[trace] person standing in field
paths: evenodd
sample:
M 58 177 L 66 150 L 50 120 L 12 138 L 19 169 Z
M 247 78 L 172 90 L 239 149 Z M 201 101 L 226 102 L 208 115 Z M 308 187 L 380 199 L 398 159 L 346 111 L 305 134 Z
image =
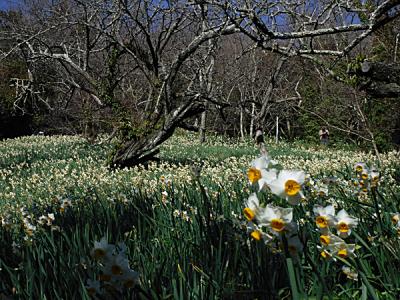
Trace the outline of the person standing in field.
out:
M 320 132 L 319 130 L 320 143 L 323 145 L 327 145 L 329 141 L 329 132 L 327 128 L 325 127 L 321 127 Z

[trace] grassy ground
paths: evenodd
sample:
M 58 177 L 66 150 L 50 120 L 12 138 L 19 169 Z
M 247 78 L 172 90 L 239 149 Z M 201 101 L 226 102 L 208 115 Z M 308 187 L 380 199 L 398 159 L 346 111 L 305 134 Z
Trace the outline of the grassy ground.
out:
M 297 232 L 302 248 L 293 255 L 277 244 L 272 246 L 250 238 L 248 224 L 242 212 L 249 194 L 259 190 L 248 182 L 247 171 L 253 159 L 257 157 L 257 149 L 249 142 L 238 142 L 212 136 L 206 144 L 199 145 L 194 136 L 178 135 L 162 147 L 159 162 L 146 166 L 114 171 L 109 170 L 106 163 L 110 146 L 103 144 L 93 146 L 78 137 L 28 137 L 0 142 L 0 244 L 0 295 L 28 299 L 84 299 L 90 297 L 90 280 L 101 279 L 106 264 L 93 258 L 94 243 L 104 237 L 112 244 L 124 243 L 128 250 L 124 251 L 129 261 L 129 268 L 140 273 L 136 286 L 130 289 L 115 281 L 102 281 L 98 291 L 93 297 L 101 299 L 138 297 L 146 299 L 215 299 L 224 298 L 247 299 L 305 298 L 350 299 L 395 299 L 400 292 L 400 278 L 398 268 L 400 261 L 400 245 L 396 227 L 392 222 L 392 215 L 400 210 L 399 153 L 393 152 L 382 155 L 379 186 L 362 195 L 352 183 L 356 179 L 353 165 L 361 161 L 377 165 L 375 157 L 370 153 L 318 147 L 300 144 L 267 143 L 268 153 L 285 169 L 305 170 L 311 179 L 309 185 L 303 187 L 305 199 L 293 209 L 293 218 L 299 227 Z M 314 204 L 335 206 L 337 211 L 342 208 L 358 220 L 358 225 L 346 242 L 356 245 L 355 256 L 348 258 L 334 257 L 330 260 L 321 259 L 319 233 L 315 225 Z M 257 192 L 263 206 L 271 203 L 285 207 L 291 207 L 287 202 L 266 191 Z M 351 279 L 342 270 L 342 266 L 349 266 L 352 274 L 357 274 L 357 280 Z

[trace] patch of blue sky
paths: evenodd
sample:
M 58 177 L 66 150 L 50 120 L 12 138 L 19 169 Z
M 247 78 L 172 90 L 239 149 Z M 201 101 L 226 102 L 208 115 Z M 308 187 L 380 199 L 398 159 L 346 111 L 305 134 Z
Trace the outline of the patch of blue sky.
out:
M 0 10 L 6 11 L 10 10 L 14 10 L 19 8 L 23 5 L 23 1 L 21 0 L 0 0 Z

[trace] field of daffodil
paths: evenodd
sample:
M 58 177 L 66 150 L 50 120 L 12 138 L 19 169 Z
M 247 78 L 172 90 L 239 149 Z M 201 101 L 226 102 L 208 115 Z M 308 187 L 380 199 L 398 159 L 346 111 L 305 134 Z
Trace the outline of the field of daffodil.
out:
M 32 136 L 0 141 L 0 299 L 293 299 L 397 299 L 400 294 L 400 152 L 381 153 L 380 162 L 372 153 L 284 142 L 276 144 L 271 141 L 259 149 L 251 142 L 240 142 L 212 135 L 205 144 L 199 144 L 195 135 L 178 134 L 161 147 L 158 161 L 128 169 L 110 169 L 107 163 L 112 147 L 105 137 L 92 146 L 79 136 Z

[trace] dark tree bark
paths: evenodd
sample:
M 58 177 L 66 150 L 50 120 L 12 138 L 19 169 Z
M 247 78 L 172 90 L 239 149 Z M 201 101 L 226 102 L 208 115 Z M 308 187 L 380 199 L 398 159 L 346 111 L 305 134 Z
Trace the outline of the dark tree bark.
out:
M 400 97 L 400 64 L 389 64 L 381 62 L 362 62 L 361 69 L 358 75 L 362 77 L 367 79 L 367 82 L 360 88 L 365 90 L 368 94 L 376 98 L 383 98 Z
M 121 146 L 115 154 L 112 163 L 114 167 L 127 167 L 140 164 L 155 158 L 154 157 L 159 151 L 158 147 L 165 141 L 172 136 L 176 128 L 180 126 L 186 119 L 199 114 L 205 110 L 204 102 L 193 99 L 194 100 L 180 106 L 174 110 L 167 116 L 160 129 L 156 129 L 151 133 L 137 139 L 130 139 L 123 142 Z

